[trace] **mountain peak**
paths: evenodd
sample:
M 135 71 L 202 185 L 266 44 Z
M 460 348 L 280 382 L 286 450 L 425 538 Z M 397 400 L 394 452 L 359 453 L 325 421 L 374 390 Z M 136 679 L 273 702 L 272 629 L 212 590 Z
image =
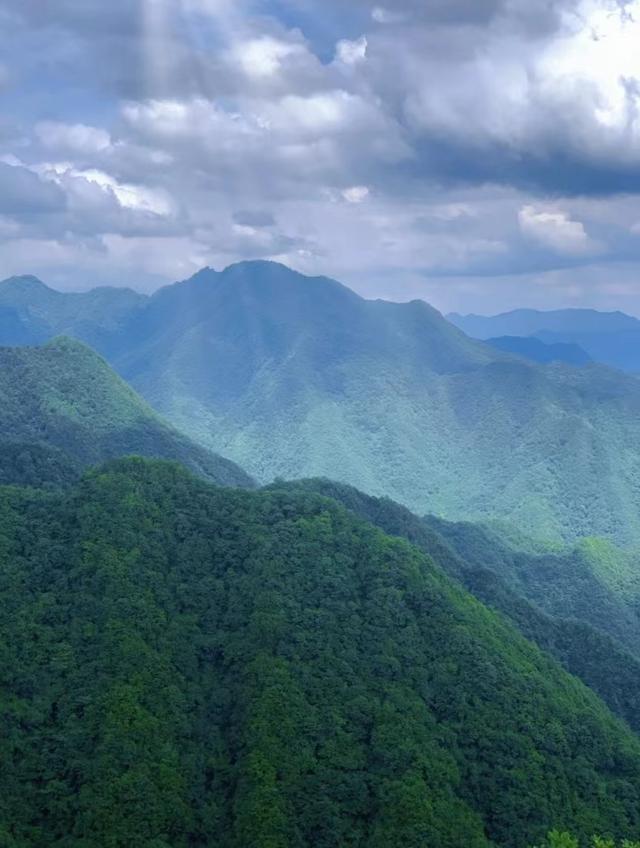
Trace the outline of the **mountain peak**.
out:
M 10 289 L 14 292 L 18 291 L 29 292 L 42 292 L 44 291 L 51 292 L 55 291 L 34 275 L 16 275 L 8 278 L 0 282 L 0 290 Z

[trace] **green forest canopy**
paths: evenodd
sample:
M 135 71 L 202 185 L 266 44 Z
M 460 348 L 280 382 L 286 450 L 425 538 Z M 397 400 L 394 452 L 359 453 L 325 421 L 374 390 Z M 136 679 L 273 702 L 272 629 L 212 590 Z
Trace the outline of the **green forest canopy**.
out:
M 0 771 L 0 842 L 10 848 L 57 845 L 65 848 L 216 845 L 222 848 L 314 848 L 411 846 L 437 848 L 520 848 L 541 840 L 552 825 L 588 838 L 593 832 L 640 839 L 640 742 L 589 690 L 450 580 L 424 553 L 373 528 L 330 500 L 314 494 L 228 490 L 210 487 L 173 464 L 132 459 L 112 462 L 63 493 L 0 488 L 0 662 L 4 732 L 0 756 L 13 767 Z

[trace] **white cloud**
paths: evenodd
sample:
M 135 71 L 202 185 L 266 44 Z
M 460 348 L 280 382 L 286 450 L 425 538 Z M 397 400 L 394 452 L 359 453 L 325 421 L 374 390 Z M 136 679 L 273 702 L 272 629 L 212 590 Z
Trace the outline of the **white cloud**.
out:
M 276 75 L 280 70 L 285 60 L 291 57 L 304 56 L 307 52 L 303 45 L 280 40 L 270 36 L 265 36 L 239 43 L 232 48 L 232 56 L 248 76 L 256 78 L 267 78 Z
M 337 61 L 345 65 L 355 65 L 365 60 L 367 55 L 368 41 L 365 35 L 356 40 L 342 40 L 337 43 L 335 57 Z
M 570 256 L 577 256 L 597 253 L 602 250 L 602 246 L 589 237 L 582 222 L 573 220 L 564 211 L 539 209 L 532 205 L 525 205 L 519 212 L 518 218 L 521 231 L 526 236 L 557 253 Z
M 370 189 L 366 186 L 353 186 L 345 189 L 341 192 L 342 196 L 348 203 L 355 204 L 363 203 L 370 195 Z
M 32 164 L 29 169 L 45 180 L 66 188 L 78 199 L 82 198 L 84 191 L 82 183 L 96 186 L 105 192 L 112 194 L 122 208 L 150 213 L 163 216 L 171 214 L 173 205 L 168 193 L 161 189 L 154 189 L 144 185 L 135 185 L 120 182 L 110 175 L 97 169 L 78 169 L 68 162 L 45 163 Z
M 406 18 L 403 13 L 393 11 L 381 6 L 377 6 L 372 9 L 371 16 L 376 23 L 385 24 L 390 24 L 403 22 Z

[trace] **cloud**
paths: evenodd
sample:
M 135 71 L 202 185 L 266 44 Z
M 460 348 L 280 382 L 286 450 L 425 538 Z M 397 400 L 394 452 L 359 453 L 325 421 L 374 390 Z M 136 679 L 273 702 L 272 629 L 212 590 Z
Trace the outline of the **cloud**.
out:
M 274 215 L 270 212 L 266 210 L 238 210 L 233 215 L 233 220 L 239 225 L 257 229 L 274 226 L 276 222 Z
M 260 78 L 272 77 L 281 71 L 286 61 L 296 57 L 305 57 L 306 51 L 302 45 L 281 40 L 268 36 L 264 36 L 234 45 L 232 49 L 232 56 L 238 63 L 246 74 L 251 77 Z
M 355 65 L 365 60 L 366 58 L 368 43 L 366 36 L 362 36 L 356 40 L 352 41 L 345 39 L 338 41 L 336 48 L 335 60 L 345 65 Z
M 539 209 L 528 204 L 520 210 L 518 218 L 520 227 L 524 235 L 544 246 L 562 255 L 575 256 L 589 255 L 602 252 L 602 246 L 590 239 L 581 221 L 572 220 L 564 211 Z
M 390 2 L 327 0 L 117 0 L 102 5 L 79 0 L 0 0 L 0 18 L 12 82 L 5 90 L 0 132 L 0 261 L 9 267 L 32 257 L 38 273 L 49 262 L 58 281 L 119 280 L 150 286 L 207 265 L 260 256 L 277 257 L 311 273 L 330 273 L 367 291 L 430 296 L 441 303 L 487 291 L 494 300 L 530 278 L 552 300 L 555 280 L 559 297 L 570 297 L 570 274 L 581 291 L 597 292 L 596 282 L 581 284 L 595 264 L 604 276 L 640 261 L 640 241 L 631 223 L 640 220 L 640 72 L 636 46 L 640 37 L 640 0 L 626 3 L 627 17 L 613 0 L 396 0 Z
M 0 213 L 15 216 L 31 216 L 44 214 L 62 210 L 65 205 L 65 197 L 63 192 L 57 187 L 43 180 L 26 168 L 19 165 L 10 165 L 0 161 Z
M 370 191 L 368 187 L 364 186 L 352 186 L 342 191 L 342 197 L 348 202 L 354 204 L 359 204 L 365 201 L 369 197 Z
M 401 12 L 394 11 L 380 6 L 374 6 L 371 12 L 371 17 L 376 23 L 383 24 L 391 24 L 404 22 L 407 18 L 407 15 Z
M 65 152 L 80 154 L 100 153 L 109 149 L 112 143 L 110 135 L 106 130 L 81 124 L 68 125 L 60 122 L 47 121 L 37 123 L 34 128 L 35 133 L 44 147 Z

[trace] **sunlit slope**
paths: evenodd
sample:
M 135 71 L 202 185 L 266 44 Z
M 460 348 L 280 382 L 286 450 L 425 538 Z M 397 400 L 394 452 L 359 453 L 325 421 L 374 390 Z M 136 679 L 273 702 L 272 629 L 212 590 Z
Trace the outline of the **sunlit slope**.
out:
M 5 846 L 91 845 L 218 846 L 222 848 L 339 848 L 527 846 L 554 824 L 588 834 L 640 835 L 640 742 L 591 692 L 450 580 L 423 552 L 388 537 L 329 500 L 312 494 L 226 490 L 205 485 L 172 464 L 120 459 L 62 495 L 0 490 L 0 596 L 3 612 L 0 622 L 3 723 L 0 780 L 0 831 Z
M 238 467 L 197 445 L 165 423 L 99 356 L 78 341 L 60 337 L 40 347 L 0 348 L 0 478 L 5 482 L 42 482 L 65 477 L 63 454 L 75 469 L 114 457 L 137 454 L 178 460 L 213 482 L 231 485 L 250 485 L 251 481 Z

